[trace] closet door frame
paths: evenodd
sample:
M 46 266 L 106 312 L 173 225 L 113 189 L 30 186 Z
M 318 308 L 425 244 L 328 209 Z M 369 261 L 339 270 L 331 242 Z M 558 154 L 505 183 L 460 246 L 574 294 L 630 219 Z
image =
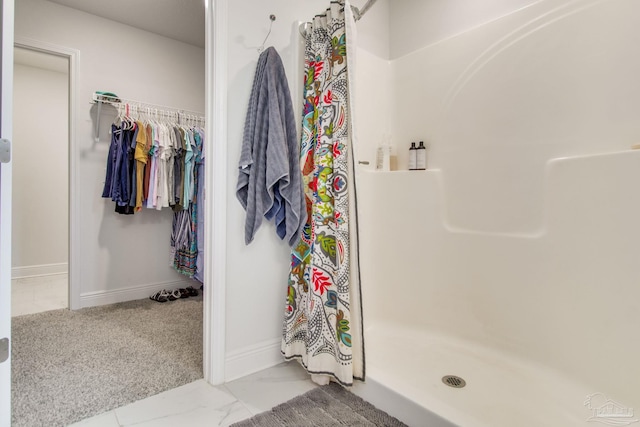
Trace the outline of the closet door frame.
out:
M 76 310 L 81 308 L 80 295 L 79 259 L 80 255 L 79 224 L 80 214 L 77 194 L 79 194 L 79 174 L 78 170 L 79 160 L 79 148 L 77 143 L 76 130 L 77 100 L 78 92 L 77 87 L 79 68 L 79 50 L 25 37 L 16 36 L 14 42 L 15 47 L 67 58 L 69 63 L 68 86 L 69 95 L 68 104 L 68 159 L 69 163 L 68 178 L 69 203 L 68 210 L 69 249 L 68 254 L 68 297 L 69 309 Z
M 228 0 L 205 0 L 206 39 L 205 44 L 206 65 L 205 102 L 206 130 L 205 149 L 213 161 L 205 162 L 205 253 L 210 254 L 205 264 L 204 279 L 208 291 L 204 292 L 203 335 L 203 372 L 205 380 L 214 385 L 225 383 L 226 335 L 226 240 L 227 157 L 226 134 L 227 77 L 226 73 L 227 55 L 227 11 Z M 76 124 L 78 97 L 78 83 L 80 51 L 70 48 L 23 37 L 16 37 L 14 46 L 66 57 L 69 61 L 69 288 L 69 309 L 74 310 L 81 308 L 79 257 L 80 253 L 79 226 L 79 207 L 77 199 L 74 195 L 79 194 L 79 150 L 76 132 Z
M 11 312 L 11 297 L 12 223 L 12 161 L 0 163 L 0 333 L 0 427 L 10 427 L 11 423 Z M 0 137 L 5 138 L 11 141 L 13 137 L 13 110 L 12 106 L 13 92 L 13 66 L 14 0 L 0 0 Z
M 205 107 L 206 127 L 205 150 L 206 154 L 205 169 L 205 248 L 206 260 L 204 274 L 205 290 L 204 294 L 203 357 L 204 380 L 216 386 L 225 382 L 226 347 L 226 237 L 227 220 L 226 216 L 227 196 L 227 118 L 226 114 L 227 102 L 227 20 L 228 0 L 205 0 L 206 27 L 205 50 L 205 62 L 206 66 L 205 79 Z

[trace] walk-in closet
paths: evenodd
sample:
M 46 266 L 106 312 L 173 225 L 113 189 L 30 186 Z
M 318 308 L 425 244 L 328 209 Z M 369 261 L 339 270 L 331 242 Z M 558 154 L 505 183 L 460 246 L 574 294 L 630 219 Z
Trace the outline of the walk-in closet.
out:
M 172 1 L 22 0 L 15 2 L 14 166 L 13 211 L 12 404 L 13 426 L 66 425 L 203 377 L 203 324 L 204 220 L 205 104 L 205 12 L 203 0 Z

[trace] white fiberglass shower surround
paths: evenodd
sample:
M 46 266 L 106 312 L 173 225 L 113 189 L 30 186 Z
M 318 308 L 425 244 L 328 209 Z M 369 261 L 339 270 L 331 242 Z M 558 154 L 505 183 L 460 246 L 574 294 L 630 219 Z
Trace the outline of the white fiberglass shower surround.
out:
M 581 0 L 577 1 L 541 1 L 456 36 L 385 61 L 359 51 L 356 96 L 356 131 L 360 144 L 358 160 L 372 160 L 382 115 L 387 118 L 398 154 L 399 171 L 376 172 L 362 165 L 357 173 L 362 281 L 368 382 L 354 390 L 412 425 L 513 426 L 577 426 L 638 421 L 640 408 L 640 151 L 630 148 L 640 140 L 640 2 L 633 0 Z M 428 170 L 406 172 L 408 144 L 421 138 L 430 143 Z M 467 381 L 463 389 L 450 388 L 440 380 L 444 375 L 457 375 Z M 410 414 L 408 407 L 422 408 L 425 412 Z

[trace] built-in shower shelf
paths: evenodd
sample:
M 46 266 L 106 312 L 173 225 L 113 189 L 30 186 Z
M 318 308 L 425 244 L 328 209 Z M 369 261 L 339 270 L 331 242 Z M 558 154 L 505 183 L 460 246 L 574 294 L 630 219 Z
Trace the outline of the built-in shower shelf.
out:
M 392 175 L 401 174 L 419 174 L 440 173 L 442 169 L 427 169 L 425 170 L 396 170 L 388 171 L 366 170 L 362 170 L 368 173 L 383 174 L 394 174 Z

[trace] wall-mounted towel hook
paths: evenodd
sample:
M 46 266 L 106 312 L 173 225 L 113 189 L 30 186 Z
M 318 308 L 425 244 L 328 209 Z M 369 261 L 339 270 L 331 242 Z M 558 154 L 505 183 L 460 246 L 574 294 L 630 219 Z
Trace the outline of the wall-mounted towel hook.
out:
M 258 49 L 258 53 L 262 53 L 264 50 L 266 42 L 270 34 L 271 34 L 273 23 L 276 19 L 276 16 L 272 14 L 269 16 L 270 22 L 271 20 L 269 30 L 262 44 Z

